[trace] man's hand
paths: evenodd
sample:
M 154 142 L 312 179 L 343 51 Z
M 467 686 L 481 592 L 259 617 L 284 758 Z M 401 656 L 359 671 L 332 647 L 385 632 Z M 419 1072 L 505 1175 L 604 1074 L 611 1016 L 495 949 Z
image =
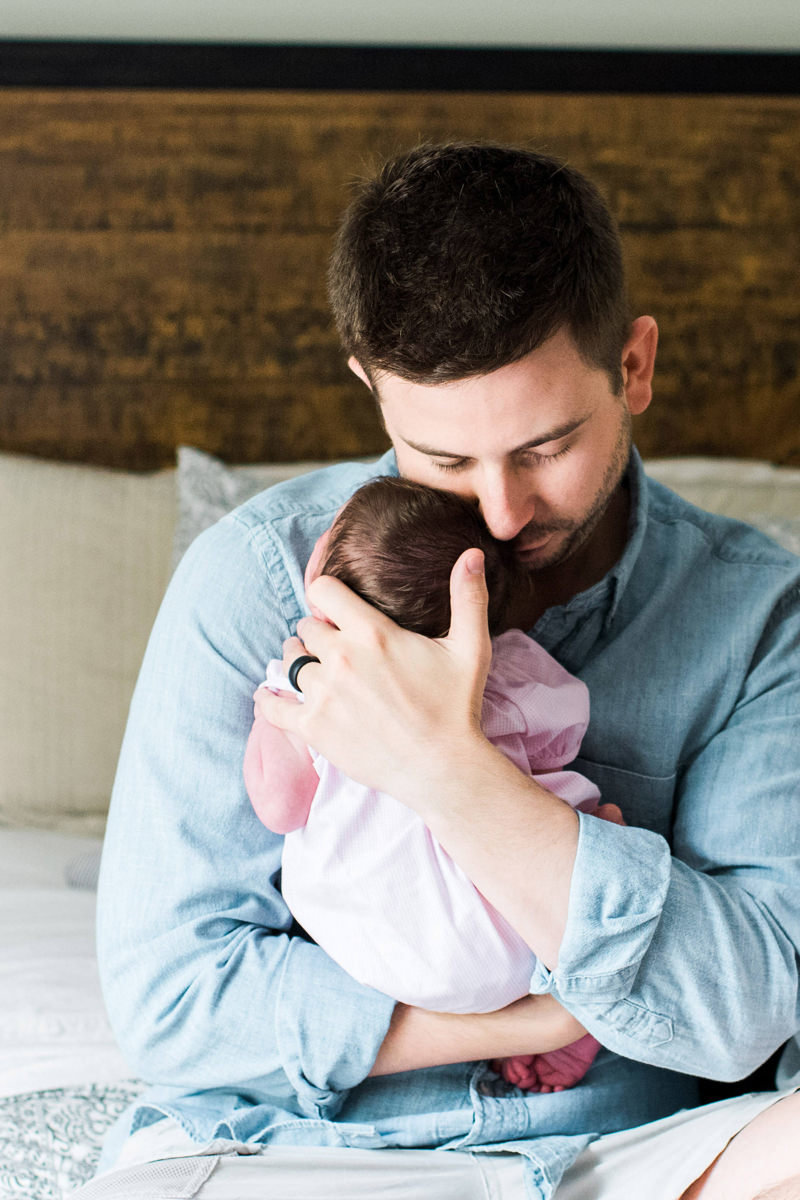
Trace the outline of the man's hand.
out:
M 415 808 L 425 808 L 424 798 L 452 762 L 463 761 L 476 744 L 485 740 L 480 728 L 482 697 L 491 658 L 491 645 L 487 622 L 487 596 L 481 551 L 472 548 L 459 557 L 451 575 L 451 628 L 446 638 L 432 640 L 402 629 L 335 579 L 321 576 L 309 586 L 309 600 L 327 619 L 306 618 L 299 623 L 297 636 L 284 644 L 284 669 L 303 653 L 313 654 L 321 661 L 304 666 L 299 678 L 305 701 L 301 707 L 262 690 L 255 703 L 270 723 L 297 734 L 352 778 L 366 785 L 390 793 Z

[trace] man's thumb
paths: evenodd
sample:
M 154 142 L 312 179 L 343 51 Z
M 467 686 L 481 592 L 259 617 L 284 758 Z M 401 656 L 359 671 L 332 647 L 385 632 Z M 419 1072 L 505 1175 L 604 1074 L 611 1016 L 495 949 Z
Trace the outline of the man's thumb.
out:
M 483 552 L 475 547 L 463 552 L 454 565 L 450 576 L 451 622 L 448 638 L 473 655 L 491 654 L 488 627 L 488 593 L 485 577 Z

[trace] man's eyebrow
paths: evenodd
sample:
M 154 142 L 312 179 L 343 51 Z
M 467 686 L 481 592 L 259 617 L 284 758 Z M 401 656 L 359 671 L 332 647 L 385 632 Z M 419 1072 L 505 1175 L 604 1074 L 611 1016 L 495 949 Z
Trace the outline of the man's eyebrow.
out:
M 574 432 L 590 418 L 588 414 L 580 418 L 565 423 L 546 433 L 528 441 L 508 452 L 513 455 L 556 441 Z M 467 457 L 461 454 L 435 448 L 422 443 L 418 443 L 406 438 L 401 438 L 409 447 L 425 455 L 443 458 L 459 459 Z

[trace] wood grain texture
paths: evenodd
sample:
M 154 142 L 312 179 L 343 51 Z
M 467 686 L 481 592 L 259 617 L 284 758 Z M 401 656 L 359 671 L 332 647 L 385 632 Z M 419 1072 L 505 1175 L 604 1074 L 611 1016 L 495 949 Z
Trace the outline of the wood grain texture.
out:
M 540 94 L 19 91 L 0 92 L 0 449 L 145 470 L 172 461 L 176 444 L 191 443 L 237 462 L 335 457 L 381 450 L 386 440 L 369 397 L 347 371 L 325 303 L 324 275 L 330 240 L 353 178 L 370 173 L 383 157 L 423 139 L 490 138 L 532 145 L 566 158 L 600 182 L 623 228 L 634 309 L 656 316 L 661 332 L 655 403 L 638 424 L 637 442 L 647 455 L 710 453 L 800 462 L 800 97 L 552 95 Z

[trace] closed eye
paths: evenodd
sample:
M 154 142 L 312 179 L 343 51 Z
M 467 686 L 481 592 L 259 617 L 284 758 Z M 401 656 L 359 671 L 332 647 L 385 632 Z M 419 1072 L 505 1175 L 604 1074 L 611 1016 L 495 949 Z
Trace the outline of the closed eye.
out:
M 549 454 L 543 454 L 532 450 L 524 452 L 527 460 L 536 464 L 541 463 L 553 462 L 558 460 L 565 456 L 572 448 L 572 444 L 568 443 L 556 452 Z
M 437 470 L 444 472 L 456 472 L 464 469 L 467 465 L 467 460 L 462 459 L 454 462 L 442 463 L 444 462 L 434 462 L 433 465 Z
M 542 454 L 531 449 L 520 452 L 519 459 L 525 465 L 540 465 L 557 461 L 566 455 L 573 448 L 570 442 L 557 451 L 551 454 Z M 450 462 L 433 462 L 434 467 L 438 470 L 446 473 L 463 471 L 469 464 L 470 460 L 466 459 L 460 459 Z

